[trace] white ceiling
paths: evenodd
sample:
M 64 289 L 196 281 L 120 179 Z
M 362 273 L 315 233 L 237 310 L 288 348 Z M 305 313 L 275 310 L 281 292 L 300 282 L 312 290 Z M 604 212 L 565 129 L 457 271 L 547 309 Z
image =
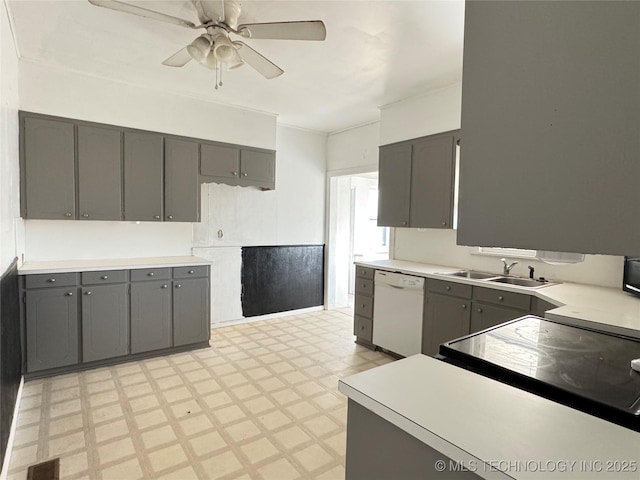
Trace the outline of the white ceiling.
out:
M 379 119 L 378 107 L 461 81 L 464 1 L 376 1 L 244 0 L 241 23 L 320 19 L 326 23 L 327 39 L 323 42 L 272 40 L 244 40 L 286 71 L 285 75 L 267 81 L 247 65 L 224 73 L 224 87 L 214 91 L 215 73 L 193 61 L 183 68 L 166 67 L 160 63 L 204 32 L 93 6 L 85 0 L 8 0 L 20 57 L 36 62 L 171 92 L 194 96 L 203 100 L 278 114 L 280 123 L 325 132 L 334 132 Z M 187 1 L 126 1 L 198 23 L 193 6 Z

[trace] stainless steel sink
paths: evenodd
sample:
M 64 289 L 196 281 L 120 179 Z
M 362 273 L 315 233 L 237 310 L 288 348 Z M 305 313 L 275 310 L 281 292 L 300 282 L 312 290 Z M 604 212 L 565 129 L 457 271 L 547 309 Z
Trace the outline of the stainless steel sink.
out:
M 519 286 L 531 288 L 541 287 L 551 285 L 551 282 L 541 282 L 536 280 L 514 277 L 500 277 L 498 278 L 494 278 L 487 280 L 490 282 L 500 283 Z
M 480 272 L 471 270 L 461 270 L 463 271 L 447 272 L 442 272 L 443 275 L 460 277 L 465 278 L 483 280 L 492 278 L 500 276 L 499 275 L 491 273 Z

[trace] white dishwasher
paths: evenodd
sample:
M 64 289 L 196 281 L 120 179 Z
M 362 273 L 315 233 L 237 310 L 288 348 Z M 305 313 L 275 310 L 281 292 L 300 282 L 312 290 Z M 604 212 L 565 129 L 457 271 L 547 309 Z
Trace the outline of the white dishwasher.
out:
M 375 285 L 372 340 L 375 345 L 405 357 L 421 353 L 424 291 L 424 278 L 402 274 L 375 270 Z

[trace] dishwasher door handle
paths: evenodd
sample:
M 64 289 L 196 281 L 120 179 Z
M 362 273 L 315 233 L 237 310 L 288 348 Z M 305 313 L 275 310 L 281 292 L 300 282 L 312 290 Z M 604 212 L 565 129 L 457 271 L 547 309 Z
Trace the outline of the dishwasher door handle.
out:
M 398 286 L 389 284 L 390 287 L 397 289 L 405 289 L 405 287 Z

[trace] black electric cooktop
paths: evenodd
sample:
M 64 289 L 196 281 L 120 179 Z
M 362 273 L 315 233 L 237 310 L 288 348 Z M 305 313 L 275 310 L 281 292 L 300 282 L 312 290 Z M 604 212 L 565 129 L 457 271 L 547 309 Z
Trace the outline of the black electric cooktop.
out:
M 527 316 L 444 344 L 440 346 L 440 356 L 445 361 L 616 423 L 640 432 L 640 374 L 630 369 L 631 359 L 640 358 L 640 340 L 558 323 L 533 316 Z

